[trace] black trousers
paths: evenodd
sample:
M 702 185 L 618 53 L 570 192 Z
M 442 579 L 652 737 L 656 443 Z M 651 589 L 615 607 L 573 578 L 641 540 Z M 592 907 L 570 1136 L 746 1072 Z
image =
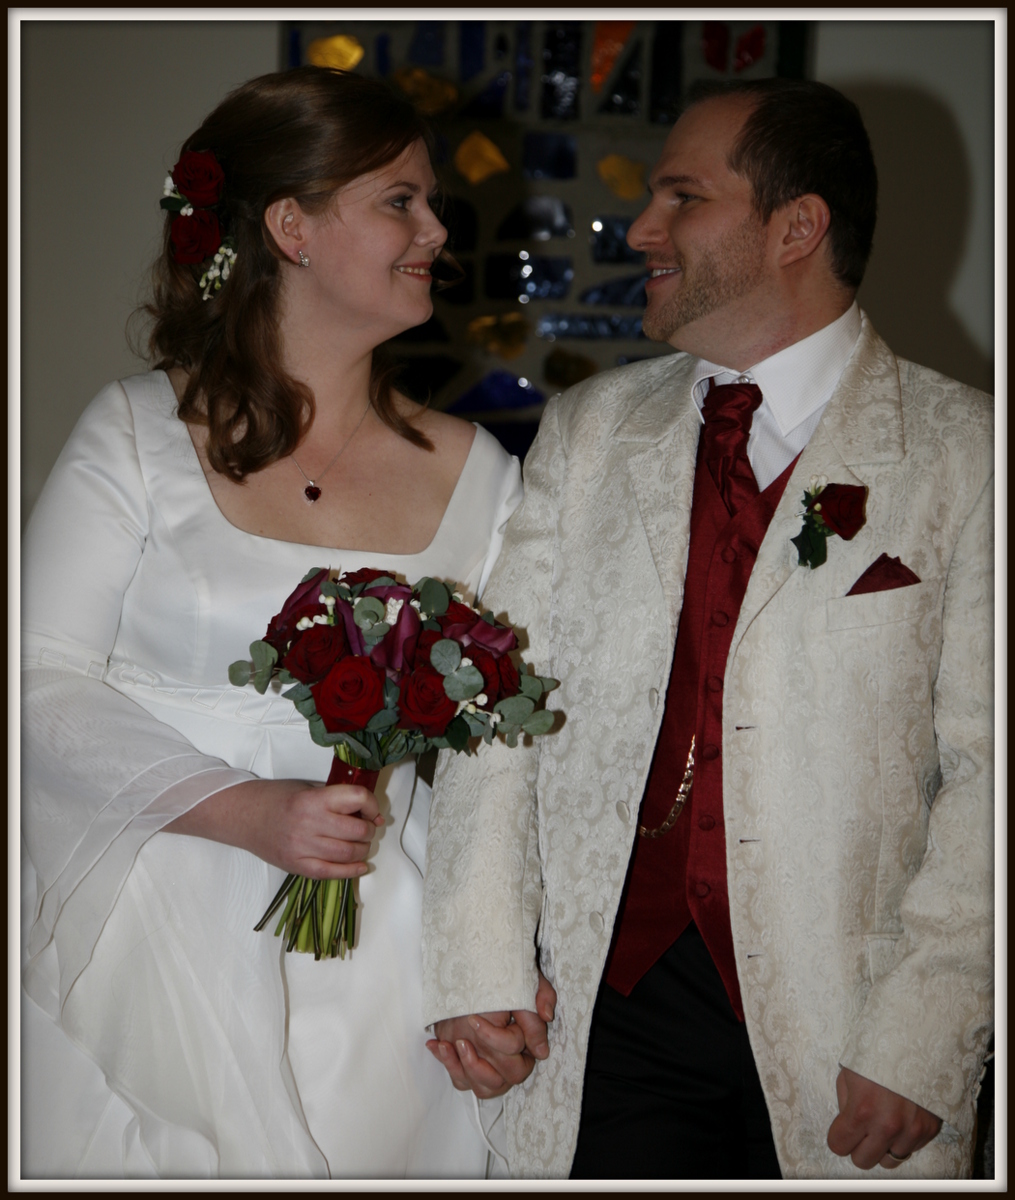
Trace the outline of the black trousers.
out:
M 626 998 L 602 983 L 593 1017 L 577 1149 L 571 1172 L 572 1179 L 777 1179 L 781 1177 L 766 1106 L 744 1024 L 737 1020 L 716 967 L 693 922 Z

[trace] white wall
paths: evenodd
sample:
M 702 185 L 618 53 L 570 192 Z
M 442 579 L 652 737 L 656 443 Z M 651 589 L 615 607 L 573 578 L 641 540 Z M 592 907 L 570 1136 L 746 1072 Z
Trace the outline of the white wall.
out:
M 159 207 L 163 181 L 181 143 L 234 85 L 281 66 L 278 22 L 25 21 L 21 26 L 22 252 L 22 517 L 26 518 L 59 451 L 84 406 L 107 381 L 145 368 L 128 350 L 124 333 L 126 321 L 143 295 L 148 266 L 156 251 L 163 220 Z

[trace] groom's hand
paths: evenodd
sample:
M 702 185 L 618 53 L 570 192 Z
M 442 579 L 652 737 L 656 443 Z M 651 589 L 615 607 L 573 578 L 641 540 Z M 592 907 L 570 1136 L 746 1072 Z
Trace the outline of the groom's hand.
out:
M 457 1090 L 471 1090 L 482 1099 L 502 1095 L 530 1074 L 537 1059 L 545 1059 L 549 1054 L 547 1023 L 553 1019 L 556 997 L 554 989 L 540 972 L 535 1002 L 536 1011 L 524 1010 L 491 1012 L 448 1019 L 434 1024 L 435 1038 L 426 1043 L 427 1047 L 446 1068 Z
M 879 1164 L 888 1169 L 894 1169 L 934 1138 L 941 1128 L 942 1120 L 908 1099 L 846 1068 L 842 1068 L 836 1082 L 840 1112 L 829 1128 L 826 1142 L 835 1154 L 849 1157 L 858 1168 L 868 1170 Z

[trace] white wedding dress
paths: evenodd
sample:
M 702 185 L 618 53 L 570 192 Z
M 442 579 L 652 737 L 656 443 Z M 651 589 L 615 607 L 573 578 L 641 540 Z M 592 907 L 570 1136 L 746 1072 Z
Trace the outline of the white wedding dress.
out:
M 425 574 L 457 581 L 478 594 L 499 548 L 502 530 L 522 494 L 518 463 L 480 428 L 437 534 L 424 552 L 407 557 L 285 543 L 240 531 L 226 520 L 212 498 L 166 374 L 155 372 L 110 385 L 90 404 L 63 452 L 28 523 L 23 580 L 23 748 L 24 984 L 22 1047 L 22 1174 L 27 1177 L 316 1178 L 483 1177 L 488 1153 L 471 1093 L 458 1093 L 427 1050 L 421 1021 L 420 910 L 430 792 L 409 761 L 382 772 L 376 793 L 387 823 L 375 838 L 370 872 L 361 879 L 358 942 L 345 961 L 282 953 L 281 940 L 252 929 L 284 876 L 246 851 L 158 830 L 215 791 L 252 777 L 326 779 L 332 752 L 311 742 L 304 719 L 279 695 L 229 686 L 227 674 L 309 568 L 383 567 L 412 582 Z

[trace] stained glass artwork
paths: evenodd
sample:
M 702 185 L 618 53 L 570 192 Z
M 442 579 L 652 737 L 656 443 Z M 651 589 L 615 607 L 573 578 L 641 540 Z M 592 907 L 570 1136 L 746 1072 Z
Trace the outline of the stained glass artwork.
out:
M 531 22 L 523 21 L 516 25 L 515 89 L 515 109 L 520 112 L 527 112 L 530 107 L 531 74 L 534 63 L 531 47 Z
M 446 328 L 437 316 L 433 316 L 424 324 L 412 327 L 395 336 L 392 341 L 401 343 L 432 342 L 448 343 L 451 339 Z
M 706 63 L 714 69 L 721 72 L 726 72 L 729 55 L 730 41 L 730 28 L 725 22 L 709 21 L 702 24 L 702 52 Z
M 684 23 L 677 21 L 658 21 L 652 40 L 651 67 L 650 118 L 653 123 L 671 124 L 675 122 L 680 105 L 683 82 L 683 39 Z
M 594 39 L 591 55 L 590 72 L 590 84 L 595 93 L 601 92 L 636 24 L 636 21 L 596 21 Z
M 575 177 L 577 169 L 577 143 L 573 135 L 554 133 L 534 132 L 524 134 L 523 149 L 523 173 L 527 179 L 567 179 Z
M 445 21 L 418 21 L 408 51 L 408 60 L 419 66 L 440 66 L 444 65 Z
M 290 29 L 288 37 L 288 66 L 291 68 L 296 68 L 303 65 L 301 46 L 302 39 L 300 29 L 297 27 Z
M 543 315 L 537 319 L 535 329 L 537 337 L 551 341 L 559 337 L 583 339 L 632 339 L 644 336 L 641 331 L 641 316 L 629 316 L 617 314 L 602 315 L 573 313 L 569 314 L 552 313 Z
M 390 45 L 390 34 L 381 34 L 376 37 L 375 48 L 376 67 L 379 76 L 384 78 L 389 75 L 391 68 Z
M 544 118 L 551 118 L 560 120 L 577 119 L 579 115 L 580 61 L 581 47 L 581 26 L 577 23 L 570 22 L 549 26 L 545 32 L 543 59 L 541 114 Z
M 316 40 L 310 43 L 306 52 L 306 62 L 311 65 L 341 70 L 353 70 L 365 56 L 364 47 L 355 37 L 343 34 Z
M 572 260 L 568 257 L 556 257 L 533 255 L 524 250 L 514 254 L 495 254 L 487 256 L 484 275 L 484 286 L 487 297 L 493 299 L 517 298 L 522 304 L 534 299 L 559 299 L 567 297 L 574 274 Z
M 486 24 L 482 21 L 461 21 L 459 25 L 459 77 L 462 83 L 466 83 L 484 70 L 485 60 Z
M 425 402 L 438 392 L 461 370 L 463 362 L 448 355 L 439 354 L 435 355 L 420 355 L 401 358 L 396 378 L 398 387 L 413 399 L 419 402 Z
M 484 89 L 472 99 L 461 115 L 467 119 L 494 119 L 502 117 L 507 90 L 512 74 L 508 71 L 503 71 L 488 83 Z
M 646 164 L 635 161 L 621 154 L 609 154 L 597 162 L 597 172 L 600 178 L 612 192 L 620 198 L 628 200 L 638 199 L 645 191 Z
M 579 298 L 584 303 L 596 305 L 607 305 L 621 307 L 645 307 L 646 301 L 645 282 L 648 274 L 611 279 L 598 283 L 582 292 Z
M 764 53 L 766 41 L 766 34 L 764 26 L 759 24 L 740 36 L 736 42 L 733 65 L 733 71 L 739 72 L 754 64 L 760 60 Z
M 510 170 L 509 164 L 497 145 L 485 135 L 477 130 L 469 134 L 460 144 L 454 155 L 454 166 L 473 185 L 479 184 L 492 176 Z
M 640 263 L 644 261 L 643 253 L 633 250 L 626 241 L 627 232 L 634 219 L 630 217 L 605 215 L 594 218 L 591 224 L 590 242 L 593 261 L 599 263 Z
M 439 216 L 449 233 L 448 248 L 455 253 L 467 253 L 475 250 L 478 226 L 478 217 L 476 207 L 462 197 L 446 196 Z
M 529 330 L 529 324 L 519 312 L 493 315 L 484 315 L 474 318 L 467 326 L 467 337 L 470 343 L 482 346 L 487 352 L 497 354 L 506 359 L 517 357 L 524 351 Z
M 524 460 L 538 432 L 539 424 L 538 420 L 499 419 L 495 416 L 483 416 L 477 413 L 477 422 L 495 437 L 509 454 L 516 456 L 520 461 Z
M 546 396 L 526 378 L 516 376 L 507 370 L 499 369 L 489 373 L 475 385 L 464 393 L 447 411 L 453 413 L 475 413 L 505 409 L 527 408 L 543 402 Z
M 545 381 L 553 386 L 566 389 L 598 372 L 599 368 L 595 361 L 587 357 L 571 353 L 561 348 L 556 348 L 545 358 L 543 372 Z
M 474 266 L 471 261 L 466 260 L 459 263 L 462 273 L 461 279 L 449 287 L 437 290 L 432 293 L 437 299 L 453 305 L 467 305 L 473 303 L 475 296 L 475 275 Z
M 599 112 L 623 115 L 635 115 L 640 111 L 642 80 L 642 45 L 639 41 L 629 51 L 618 74 L 599 108 Z
M 451 83 L 431 75 L 420 67 L 404 67 L 396 70 L 391 77 L 413 103 L 420 113 L 426 116 L 435 116 L 446 111 L 454 106 L 458 98 L 457 88 Z
M 531 238 L 540 242 L 555 237 L 575 237 L 571 209 L 558 197 L 541 195 L 528 197 L 512 208 L 496 230 L 496 237 L 500 241 Z

